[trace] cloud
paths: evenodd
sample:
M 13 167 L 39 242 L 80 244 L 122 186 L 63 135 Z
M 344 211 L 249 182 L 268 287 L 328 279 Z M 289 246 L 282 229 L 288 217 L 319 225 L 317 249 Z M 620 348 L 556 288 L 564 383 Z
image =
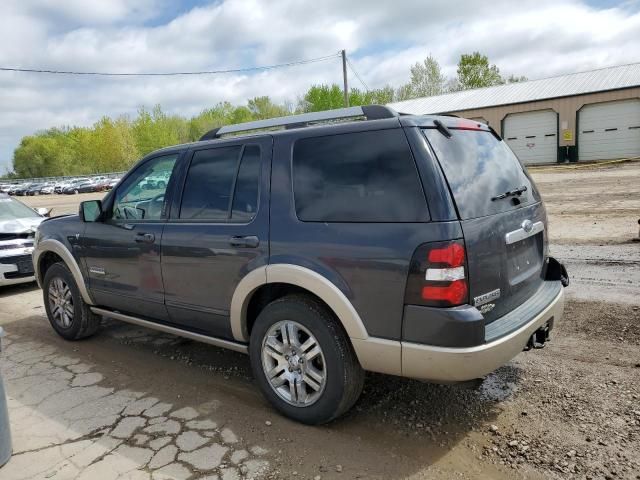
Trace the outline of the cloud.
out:
M 284 0 L 276 2 L 253 0 L 226 0 L 192 7 L 175 14 L 175 4 L 167 0 L 108 0 L 98 1 L 10 0 L 3 3 L 0 19 L 0 66 L 42 67 L 59 69 L 127 72 L 205 70 L 271 64 L 328 55 L 346 47 L 355 68 L 371 88 L 406 82 L 410 65 L 430 54 L 438 58 L 446 74 L 453 77 L 459 54 L 480 50 L 505 73 L 537 78 L 640 60 L 640 18 L 637 1 L 601 8 L 576 0 L 523 0 L 519 2 L 497 0 L 489 6 L 476 1 L 406 0 L 392 4 L 383 0 L 327 0 L 323 2 L 304 0 Z M 154 78 L 107 78 L 35 75 L 0 72 L 0 172 L 6 168 L 21 137 L 55 125 L 90 125 L 106 115 L 134 114 L 139 106 L 160 103 L 169 112 L 190 116 L 224 99 L 239 104 L 254 96 L 269 95 L 279 101 L 295 101 L 312 83 L 341 82 L 341 67 L 338 59 L 297 67 L 250 74 L 230 74 L 214 76 Z M 352 75 L 350 84 L 360 86 Z

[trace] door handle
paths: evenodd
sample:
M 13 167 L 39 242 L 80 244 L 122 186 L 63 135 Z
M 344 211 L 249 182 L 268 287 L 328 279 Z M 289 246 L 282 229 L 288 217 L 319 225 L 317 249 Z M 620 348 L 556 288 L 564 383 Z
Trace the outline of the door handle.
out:
M 231 246 L 236 247 L 255 248 L 259 246 L 259 238 L 256 236 L 235 236 L 231 238 L 229 242 Z
M 149 244 L 154 243 L 155 239 L 155 235 L 152 233 L 145 233 L 139 232 L 141 233 L 136 233 L 134 240 L 137 243 L 147 243 Z

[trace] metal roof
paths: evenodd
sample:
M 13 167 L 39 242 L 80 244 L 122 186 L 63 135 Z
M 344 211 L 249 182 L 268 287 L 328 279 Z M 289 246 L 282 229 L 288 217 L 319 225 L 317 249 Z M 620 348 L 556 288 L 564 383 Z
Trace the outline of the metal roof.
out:
M 414 99 L 387 104 L 400 113 L 417 114 L 431 114 L 452 112 L 519 103 L 625 88 L 636 87 L 640 86 L 640 62 L 626 65 L 616 66 L 542 79 L 450 93 L 442 95 Z

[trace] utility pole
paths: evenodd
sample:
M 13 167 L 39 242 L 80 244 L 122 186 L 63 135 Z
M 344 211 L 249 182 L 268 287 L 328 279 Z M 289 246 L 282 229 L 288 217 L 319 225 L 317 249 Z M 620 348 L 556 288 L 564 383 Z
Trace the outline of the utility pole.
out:
M 343 48 L 343 50 L 341 50 L 342 62 L 343 71 L 344 97 L 344 106 L 347 107 L 349 106 L 348 93 L 347 67 L 346 58 L 346 52 Z

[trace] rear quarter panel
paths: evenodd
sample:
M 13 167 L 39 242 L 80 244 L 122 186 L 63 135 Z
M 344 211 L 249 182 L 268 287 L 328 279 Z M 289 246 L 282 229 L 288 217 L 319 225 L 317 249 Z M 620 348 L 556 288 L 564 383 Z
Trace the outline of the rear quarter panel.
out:
M 417 246 L 423 243 L 462 237 L 459 221 L 411 223 L 359 223 L 303 222 L 298 219 L 295 210 L 291 171 L 292 152 L 296 139 L 367 130 L 372 130 L 372 122 L 355 122 L 347 125 L 301 129 L 282 135 L 275 135 L 271 193 L 271 209 L 270 264 L 286 263 L 303 266 L 319 273 L 336 285 L 351 302 L 361 318 L 369 335 L 398 341 L 401 336 L 405 289 L 411 258 Z M 397 120 L 376 122 L 379 128 L 399 128 Z

